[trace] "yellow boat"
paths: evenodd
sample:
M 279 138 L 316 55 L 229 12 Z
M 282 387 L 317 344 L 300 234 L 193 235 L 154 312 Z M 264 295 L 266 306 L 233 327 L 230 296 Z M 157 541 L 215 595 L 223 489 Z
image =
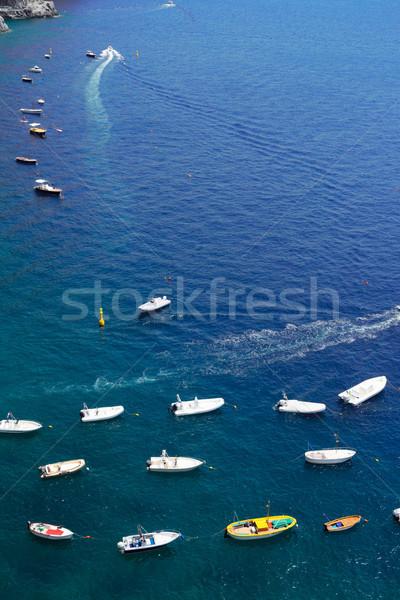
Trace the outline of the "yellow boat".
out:
M 44 129 L 36 127 L 32 127 L 31 129 L 30 127 L 30 133 L 34 135 L 37 135 L 43 138 L 45 137 L 46 129 Z
M 234 522 L 228 525 L 225 531 L 225 537 L 229 536 L 235 539 L 242 540 L 251 540 L 262 539 L 280 534 L 296 525 L 296 519 L 287 515 L 278 515 L 280 516 L 263 517 Z
M 348 516 L 329 521 L 324 524 L 326 530 L 332 532 L 343 531 L 348 529 L 354 526 L 359 523 L 361 519 L 361 515 L 351 515 L 353 516 Z

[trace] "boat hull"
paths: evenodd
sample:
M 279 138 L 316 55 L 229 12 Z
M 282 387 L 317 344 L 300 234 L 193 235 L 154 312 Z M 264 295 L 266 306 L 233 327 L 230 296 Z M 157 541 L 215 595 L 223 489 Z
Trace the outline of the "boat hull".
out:
M 124 406 L 115 406 L 113 407 L 101 407 L 93 409 L 83 409 L 80 411 L 81 421 L 84 422 L 94 422 L 99 421 L 110 420 L 115 418 L 121 415 L 124 411 Z
M 338 397 L 348 404 L 355 406 L 357 406 L 382 392 L 386 385 L 387 379 L 384 375 L 379 377 L 373 378 L 366 380 L 339 394 Z
M 15 160 L 19 163 L 32 165 L 36 165 L 37 164 L 37 160 L 26 157 L 16 157 Z
M 143 552 L 156 549 L 167 545 L 179 537 L 181 537 L 181 533 L 177 532 L 163 531 L 158 531 L 156 532 L 148 533 L 141 535 L 136 535 L 124 537 L 121 542 L 117 543 L 121 553 L 126 553 L 126 554 Z
M 147 470 L 155 472 L 175 473 L 192 471 L 205 463 L 206 462 L 188 457 L 151 457 L 147 464 Z
M 40 423 L 34 421 L 22 420 L 9 420 L 5 419 L 5 420 L 0 421 L 0 433 L 20 434 L 33 432 L 43 427 Z
M 155 298 L 154 301 L 150 301 L 139 306 L 138 309 L 142 314 L 155 312 L 170 305 L 172 301 L 166 298 Z
M 347 530 L 353 527 L 360 522 L 362 516 L 358 515 L 354 515 L 350 516 L 344 517 L 327 522 L 324 525 L 326 530 L 330 532 L 338 532 Z
M 223 398 L 215 398 L 211 399 L 200 399 L 191 401 L 177 402 L 172 404 L 169 410 L 177 416 L 187 416 L 191 415 L 202 414 L 214 411 L 223 406 L 225 402 Z
M 35 190 L 39 195 L 43 195 L 60 196 L 62 191 L 62 189 L 60 188 L 55 188 L 50 190 L 41 188 L 39 186 L 35 186 Z
M 277 405 L 278 410 L 281 412 L 285 412 L 301 414 L 316 414 L 322 412 L 326 410 L 326 405 L 322 403 L 305 402 L 297 400 L 281 400 Z
M 28 522 L 28 527 L 32 534 L 36 536 L 44 539 L 60 541 L 58 540 L 67 540 L 72 538 L 73 532 L 65 528 L 43 523 L 32 523 Z
M 38 467 L 41 472 L 41 477 L 42 479 L 53 477 L 70 474 L 78 471 L 84 467 L 86 462 L 82 459 L 78 459 L 73 461 L 67 461 L 50 464 Z
M 225 535 L 237 540 L 246 541 L 251 541 L 270 538 L 280 534 L 290 529 L 296 525 L 297 521 L 293 517 L 286 515 L 281 515 L 277 516 L 272 516 L 268 518 L 258 518 L 235 522 L 228 525 L 225 531 Z
M 305 453 L 305 459 L 307 463 L 314 464 L 329 465 L 340 464 L 345 462 L 349 460 L 356 454 L 356 450 L 344 449 L 338 449 L 335 448 L 331 449 L 326 449 L 315 451 L 309 451 Z

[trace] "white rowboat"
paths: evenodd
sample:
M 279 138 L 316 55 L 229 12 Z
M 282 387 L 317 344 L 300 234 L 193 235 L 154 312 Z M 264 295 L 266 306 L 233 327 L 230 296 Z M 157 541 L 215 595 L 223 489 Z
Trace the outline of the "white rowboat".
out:
M 313 464 L 318 464 L 329 465 L 343 463 L 347 461 L 353 457 L 356 453 L 356 451 L 348 448 L 328 448 L 330 449 L 314 450 L 305 452 L 305 458 L 306 462 Z
M 37 422 L 28 420 L 20 420 L 15 418 L 12 413 L 8 413 L 7 418 L 0 421 L 0 433 L 27 433 L 35 431 L 43 427 L 41 424 Z
M 166 450 L 163 450 L 161 456 L 157 457 L 152 457 L 146 462 L 147 470 L 157 472 L 166 472 L 170 473 L 175 472 L 184 472 L 193 470 L 202 465 L 206 462 L 194 458 L 177 456 L 173 457 L 168 456 Z
M 288 399 L 285 392 L 283 392 L 283 398 L 275 405 L 280 412 L 287 412 L 303 414 L 314 414 L 322 412 L 326 409 L 326 405 L 322 403 L 308 402 L 301 401 L 296 399 Z
M 153 312 L 165 307 L 171 304 L 171 300 L 167 299 L 167 296 L 161 297 L 154 297 L 149 301 L 139 306 L 138 310 L 142 312 L 147 313 Z
M 168 410 L 173 413 L 177 416 L 183 416 L 199 414 L 206 413 L 216 410 L 221 407 L 224 403 L 224 399 L 222 398 L 198 399 L 197 397 L 192 401 L 181 401 L 179 394 L 177 396 L 177 401 L 172 404 Z
M 62 540 L 71 539 L 73 535 L 73 532 L 66 528 L 58 526 L 42 523 L 32 523 L 28 520 L 28 527 L 31 532 L 35 535 L 42 538 L 54 540 Z
M 356 406 L 376 395 L 382 391 L 386 387 L 387 379 L 384 375 L 366 380 L 355 386 L 337 395 L 346 403 L 351 404 Z
M 39 109 L 21 108 L 20 111 L 21 113 L 28 114 L 37 115 L 41 115 L 42 111 L 42 110 L 40 107 Z
M 84 408 L 80 412 L 81 422 L 90 422 L 107 420 L 115 418 L 122 414 L 124 411 L 124 406 L 101 407 L 97 408 L 89 409 L 84 402 Z
M 143 531 L 140 525 L 138 527 L 139 534 L 123 537 L 121 542 L 120 540 L 117 545 L 121 553 L 126 553 L 141 552 L 155 549 L 167 545 L 179 537 L 181 537 L 181 533 L 170 531 L 157 531 L 149 533 Z

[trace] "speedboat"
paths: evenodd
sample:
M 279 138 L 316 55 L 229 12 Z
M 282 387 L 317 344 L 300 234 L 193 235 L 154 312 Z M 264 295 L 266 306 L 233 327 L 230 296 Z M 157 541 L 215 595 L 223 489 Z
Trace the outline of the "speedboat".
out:
M 31 164 L 35 165 L 37 164 L 37 160 L 33 158 L 25 157 L 16 157 L 15 160 L 20 163 L 27 164 Z
M 162 530 L 149 533 L 144 530 L 139 524 L 138 527 L 138 534 L 124 537 L 122 539 L 117 545 L 121 553 L 129 553 L 146 551 L 155 549 L 167 545 L 179 537 L 183 537 L 181 533 L 172 531 L 164 531 Z
M 163 4 L 162 3 L 162 7 L 172 7 L 176 6 L 173 2 L 172 0 L 167 0 L 169 1 Z
M 305 458 L 306 462 L 313 464 L 331 465 L 343 463 L 349 460 L 356 454 L 356 450 L 348 448 L 342 448 L 334 447 L 336 448 L 331 448 L 319 450 L 313 450 L 305 452 Z
M 344 402 L 356 406 L 360 404 L 381 392 L 385 387 L 388 379 L 384 376 L 377 377 L 366 380 L 347 390 L 337 395 L 344 401 Z
M 27 76 L 22 76 L 22 81 L 26 82 L 30 82 L 31 84 L 33 81 L 33 79 L 31 77 Z
M 35 66 L 30 68 L 29 71 L 35 73 L 41 73 L 42 71 L 42 70 L 39 66 L 35 65 Z
M 51 186 L 49 182 L 46 180 L 42 179 L 38 179 L 36 180 L 36 184 L 34 187 L 37 193 L 42 194 L 51 195 L 55 195 L 60 196 L 62 191 L 62 189 Z
M 41 478 L 46 478 L 69 474 L 77 471 L 81 469 L 85 466 L 85 461 L 82 459 L 78 459 L 74 460 L 66 461 L 56 463 L 39 466 L 39 470 L 41 471 Z
M 234 539 L 246 541 L 251 540 L 260 540 L 278 535 L 290 529 L 296 525 L 296 519 L 287 515 L 281 515 L 277 516 L 270 516 L 266 517 L 249 519 L 232 523 L 227 526 L 225 532 L 225 537 L 230 537 Z
M 184 472 L 193 470 L 201 465 L 205 464 L 205 461 L 192 458 L 179 456 L 173 457 L 168 456 L 166 450 L 163 450 L 161 456 L 157 457 L 152 457 L 146 462 L 147 470 L 157 472 Z
M 46 133 L 46 129 L 36 127 L 36 126 L 32 127 L 29 130 L 31 134 L 36 135 L 40 137 L 44 138 Z
M 0 421 L 0 433 L 27 433 L 35 431 L 43 427 L 41 424 L 37 422 L 29 420 L 23 420 L 17 419 L 9 412 L 6 418 Z
M 359 523 L 361 519 L 361 515 L 351 515 L 353 516 L 348 516 L 340 518 L 324 523 L 325 529 L 330 532 L 334 532 L 343 531 L 349 529 Z
M 165 307 L 171 304 L 171 300 L 167 299 L 167 296 L 161 297 L 154 297 L 149 301 L 139 306 L 138 310 L 142 312 L 147 313 L 153 312 Z
M 283 390 L 283 397 L 275 406 L 279 411 L 283 412 L 287 412 L 305 414 L 314 414 L 322 412 L 326 409 L 326 405 L 322 403 L 308 402 L 301 401 L 296 399 L 288 399 L 286 394 Z
M 172 403 L 169 409 L 168 408 L 169 412 L 173 412 L 176 416 L 184 416 L 197 414 L 206 413 L 216 410 L 221 407 L 224 403 L 224 399 L 222 398 L 198 399 L 196 395 L 193 401 L 182 401 L 178 393 L 176 402 Z
M 91 51 L 87 51 L 86 54 L 86 56 L 92 58 L 96 58 L 96 54 Z
M 20 111 L 21 113 L 37 115 L 41 115 L 42 111 L 42 109 L 40 108 L 36 109 L 30 108 L 21 108 Z
M 112 419 L 117 417 L 124 412 L 124 406 L 101 407 L 89 409 L 84 402 L 84 408 L 80 412 L 81 422 L 87 422 L 100 421 Z
M 54 540 L 62 540 L 71 539 L 73 535 L 73 532 L 66 528 L 59 526 L 52 525 L 43 523 L 32 523 L 28 520 L 28 529 L 35 535 L 42 538 Z

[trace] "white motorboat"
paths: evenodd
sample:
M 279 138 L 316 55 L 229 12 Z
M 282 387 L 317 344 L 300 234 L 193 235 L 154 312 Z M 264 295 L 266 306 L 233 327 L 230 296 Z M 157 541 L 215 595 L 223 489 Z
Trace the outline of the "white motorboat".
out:
M 54 540 L 64 540 L 71 539 L 73 535 L 73 532 L 66 528 L 59 526 L 52 525 L 43 523 L 31 523 L 29 520 L 27 523 L 30 531 L 35 535 L 42 538 Z
M 392 514 L 393 514 L 394 519 L 398 521 L 400 521 L 400 508 L 396 508 L 398 509 L 394 509 Z
M 41 478 L 55 477 L 56 476 L 64 475 L 75 472 L 81 469 L 85 466 L 85 461 L 82 459 L 77 459 L 75 460 L 65 461 L 56 463 L 39 466 L 39 470 L 41 471 Z
M 86 54 L 87 57 L 92 58 L 96 58 L 96 54 L 95 53 L 91 51 L 87 51 Z
M 216 410 L 221 407 L 224 403 L 224 399 L 222 398 L 198 399 L 196 395 L 193 401 L 182 401 L 178 393 L 176 402 L 172 403 L 169 409 L 168 408 L 169 412 L 173 412 L 176 416 L 184 416 L 197 414 L 206 413 Z
M 360 404 L 381 392 L 385 387 L 388 379 L 384 376 L 377 377 L 366 380 L 347 390 L 337 395 L 346 403 L 351 404 L 356 406 Z
M 332 448 L 317 450 L 313 450 L 305 452 L 305 458 L 306 462 L 313 464 L 317 464 L 330 465 L 343 463 L 349 460 L 356 454 L 356 450 L 351 449 L 347 448 L 342 448 L 337 447 Z
M 62 188 L 57 188 L 51 185 L 50 184 L 47 180 L 41 179 L 37 179 L 35 183 L 37 184 L 34 187 L 35 191 L 40 194 L 51 195 L 55 195 L 60 196 L 62 192 Z
M 35 73 L 41 73 L 42 71 L 42 70 L 39 66 L 35 65 L 35 66 L 30 68 L 29 71 Z
M 80 412 L 81 422 L 87 422 L 100 421 L 112 419 L 117 417 L 124 412 L 124 406 L 101 407 L 89 409 L 84 402 L 84 407 Z
M 129 553 L 146 551 L 155 549 L 167 545 L 179 537 L 183 537 L 181 533 L 172 531 L 162 531 L 162 530 L 149 533 L 144 530 L 140 525 L 137 525 L 139 534 L 123 537 L 122 540 L 117 545 L 121 553 Z
M 30 108 L 22 108 L 21 107 L 20 112 L 26 114 L 41 115 L 42 111 L 42 109 L 40 108 L 36 109 Z
M 44 99 L 38 99 L 38 104 L 42 105 L 46 102 L 45 101 Z
M 0 432 L 5 433 L 27 433 L 35 431 L 43 427 L 41 424 L 37 422 L 29 420 L 20 420 L 15 418 L 12 413 L 8 413 L 6 419 L 0 421 Z
M 51 55 L 50 54 L 46 54 L 44 55 L 46 59 L 50 59 L 51 57 Z
M 295 399 L 288 399 L 286 394 L 283 390 L 283 397 L 275 406 L 278 410 L 282 412 L 286 412 L 304 414 L 314 414 L 322 412 L 326 409 L 326 405 L 322 403 L 310 402 L 306 402 Z
M 138 309 L 139 311 L 147 313 L 153 312 L 165 307 L 171 304 L 171 300 L 167 299 L 167 296 L 161 297 L 154 297 L 149 301 L 139 306 Z
M 205 461 L 192 458 L 179 456 L 173 457 L 168 456 L 166 450 L 163 450 L 161 456 L 157 457 L 152 457 L 146 462 L 147 470 L 157 472 L 184 472 L 193 470 L 202 465 L 205 464 Z

